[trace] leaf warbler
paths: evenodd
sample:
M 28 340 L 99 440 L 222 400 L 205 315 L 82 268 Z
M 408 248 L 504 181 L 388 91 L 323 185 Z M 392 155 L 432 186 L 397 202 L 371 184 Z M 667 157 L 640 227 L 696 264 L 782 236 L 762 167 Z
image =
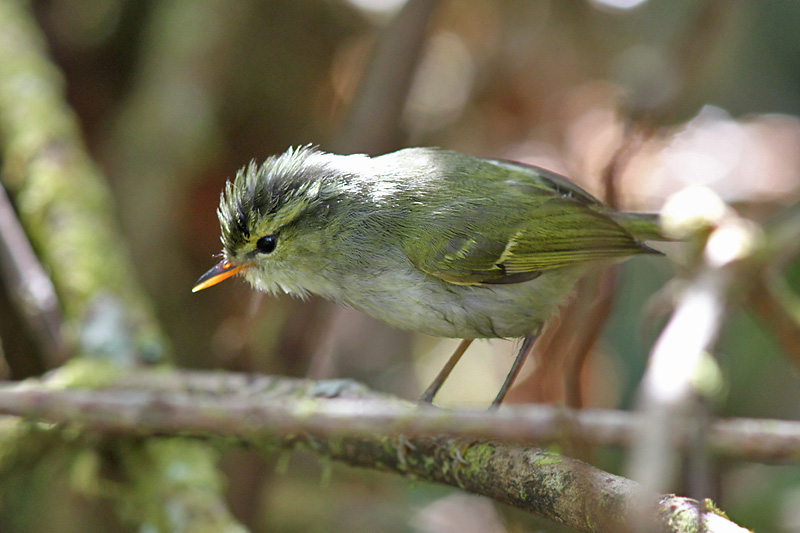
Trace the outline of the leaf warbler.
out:
M 611 263 L 636 254 L 660 253 L 641 242 L 646 239 L 662 239 L 655 215 L 624 213 L 609 208 L 567 178 L 541 168 L 506 160 L 483 159 L 434 148 L 409 148 L 377 157 L 329 154 L 306 145 L 267 159 L 261 166 L 252 161 L 225 186 L 217 213 L 221 228 L 223 259 L 200 278 L 192 291 L 201 290 L 239 273 L 256 289 L 272 293 L 283 292 L 302 297 L 310 293 L 354 307 L 397 328 L 464 340 L 421 399 L 430 402 L 473 338 L 525 338 L 514 363 L 492 406 L 498 406 L 514 381 L 540 330 L 584 273 L 602 263 Z

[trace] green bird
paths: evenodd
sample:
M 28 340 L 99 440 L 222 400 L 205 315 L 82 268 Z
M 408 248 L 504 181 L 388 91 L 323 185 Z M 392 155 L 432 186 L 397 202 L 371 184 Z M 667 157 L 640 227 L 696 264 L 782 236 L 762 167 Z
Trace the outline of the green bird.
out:
M 656 215 L 624 213 L 613 210 L 563 176 L 541 168 L 510 161 L 478 158 L 437 148 L 410 148 L 376 157 L 329 154 L 309 146 L 291 149 L 258 165 L 251 161 L 224 188 L 217 213 L 221 228 L 223 259 L 200 278 L 192 291 L 199 291 L 239 273 L 257 290 L 305 297 L 309 292 L 362 311 L 395 327 L 441 337 L 462 338 L 462 343 L 420 400 L 430 402 L 472 340 L 478 338 L 525 338 L 512 367 L 492 406 L 499 406 L 517 376 L 541 328 L 571 292 L 578 279 L 590 269 L 634 255 L 660 253 L 641 242 L 647 239 L 662 239 Z

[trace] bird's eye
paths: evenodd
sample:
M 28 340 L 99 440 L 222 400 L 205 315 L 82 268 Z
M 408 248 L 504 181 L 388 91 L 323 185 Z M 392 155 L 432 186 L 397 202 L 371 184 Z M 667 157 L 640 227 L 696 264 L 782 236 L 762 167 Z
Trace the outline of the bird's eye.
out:
M 267 235 L 267 236 L 260 237 L 256 243 L 257 252 L 261 253 L 268 254 L 274 251 L 276 247 L 277 243 L 277 235 Z

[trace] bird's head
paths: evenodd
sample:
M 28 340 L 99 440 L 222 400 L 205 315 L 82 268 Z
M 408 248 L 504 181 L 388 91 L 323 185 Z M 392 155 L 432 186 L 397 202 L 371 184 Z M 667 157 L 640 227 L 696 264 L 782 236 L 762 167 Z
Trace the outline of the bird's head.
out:
M 307 146 L 289 150 L 281 155 L 269 158 L 260 166 L 253 162 L 240 170 L 233 181 L 226 183 L 217 212 L 221 229 L 221 239 L 223 246 L 222 260 L 199 279 L 192 291 L 196 292 L 216 284 L 238 273 L 242 274 L 255 288 L 275 293 L 280 291 L 304 296 L 308 284 L 303 283 L 304 272 L 313 272 L 320 259 L 319 253 L 325 243 L 330 226 L 329 221 L 339 202 L 349 174 L 334 164 L 336 157 Z

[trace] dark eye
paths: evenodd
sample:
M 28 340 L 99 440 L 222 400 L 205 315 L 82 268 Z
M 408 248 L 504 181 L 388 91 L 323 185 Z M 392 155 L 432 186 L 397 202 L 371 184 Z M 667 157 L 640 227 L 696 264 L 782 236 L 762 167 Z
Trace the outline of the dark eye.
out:
M 259 253 L 269 254 L 275 250 L 277 243 L 277 235 L 268 235 L 258 239 L 256 243 L 256 248 Z

